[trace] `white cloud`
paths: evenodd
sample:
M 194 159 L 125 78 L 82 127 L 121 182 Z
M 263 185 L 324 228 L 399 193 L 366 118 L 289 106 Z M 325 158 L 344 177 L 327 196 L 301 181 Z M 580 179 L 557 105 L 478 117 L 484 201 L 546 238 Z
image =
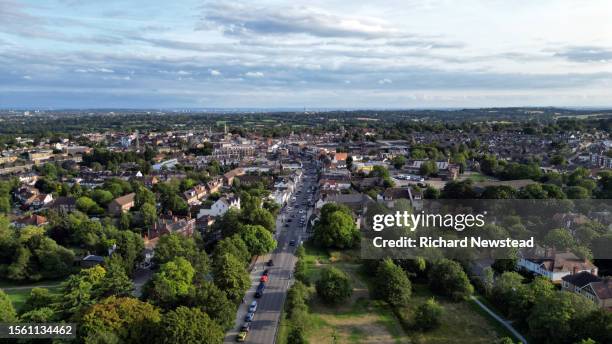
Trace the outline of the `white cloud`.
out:
M 215 76 L 220 76 L 221 74 L 222 73 L 218 70 L 214 69 L 210 69 L 209 71 L 210 75 Z
M 22 78 L 26 80 L 31 80 L 32 78 L 32 77 L 28 75 L 24 75 Z
M 386 84 L 390 84 L 394 82 L 391 79 L 385 78 L 380 80 L 379 79 L 378 84 L 382 85 Z
M 246 73 L 245 72 L 245 76 L 255 78 L 259 78 L 264 77 L 264 73 L 259 71 L 255 72 L 250 71 Z

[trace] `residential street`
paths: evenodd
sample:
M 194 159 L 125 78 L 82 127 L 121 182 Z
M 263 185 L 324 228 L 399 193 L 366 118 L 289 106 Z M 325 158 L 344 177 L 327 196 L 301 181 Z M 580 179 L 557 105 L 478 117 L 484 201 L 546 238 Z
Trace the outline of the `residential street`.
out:
M 240 305 L 236 318 L 235 327 L 227 333 L 224 343 L 236 343 L 236 337 L 243 323 L 249 304 L 254 300 L 258 300 L 258 309 L 252 322 L 250 331 L 246 339 L 248 343 L 270 344 L 275 342 L 279 322 L 287 291 L 293 280 L 292 274 L 296 260 L 294 253 L 297 247 L 305 237 L 305 225 L 298 222 L 301 215 L 296 208 L 285 207 L 280 212 L 277 220 L 278 246 L 271 254 L 259 257 L 250 275 L 252 284 L 245 297 L 245 303 Z M 269 278 L 262 298 L 255 299 L 254 294 L 264 269 L 269 269 Z M 305 191 L 317 184 L 313 181 L 305 181 L 297 190 L 304 190 L 294 203 L 298 204 L 310 194 Z M 309 219 L 311 206 L 300 206 L 299 209 L 304 210 L 303 216 Z M 274 267 L 265 266 L 269 259 L 273 259 Z M 309 174 L 306 168 L 304 177 L 314 175 L 313 170 Z M 296 245 L 290 246 L 291 240 Z M 291 218 L 291 222 L 285 221 Z M 285 224 L 290 225 L 285 228 Z

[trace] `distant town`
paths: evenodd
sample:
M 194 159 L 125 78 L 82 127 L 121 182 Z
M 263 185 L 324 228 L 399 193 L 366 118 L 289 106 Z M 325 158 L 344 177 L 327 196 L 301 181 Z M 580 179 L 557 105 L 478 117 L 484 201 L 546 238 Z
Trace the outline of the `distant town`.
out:
M 157 343 L 160 338 L 207 338 L 197 342 L 302 343 L 366 342 L 395 343 L 612 343 L 612 209 L 605 211 L 567 206 L 548 217 L 550 230 L 536 238 L 536 247 L 516 251 L 512 259 L 435 258 L 435 254 L 417 259 L 362 259 L 359 241 L 375 213 L 415 210 L 419 201 L 441 199 L 607 200 L 612 198 L 612 110 L 545 108 L 489 108 L 457 110 L 372 110 L 234 111 L 222 112 L 146 110 L 1 110 L 0 117 L 0 295 L 2 322 L 48 323 L 78 323 L 77 343 Z M 535 224 L 511 214 L 487 228 L 497 240 L 516 233 L 529 234 Z M 188 323 L 192 334 L 178 334 Z

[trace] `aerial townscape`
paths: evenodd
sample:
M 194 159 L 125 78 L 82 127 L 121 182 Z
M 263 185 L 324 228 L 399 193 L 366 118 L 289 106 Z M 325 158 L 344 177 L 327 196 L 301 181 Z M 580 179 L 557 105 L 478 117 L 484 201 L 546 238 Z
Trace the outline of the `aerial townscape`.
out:
M 466 110 L 207 111 L 203 110 L 3 110 L 0 114 L 0 304 L 0 321 L 19 323 L 76 323 L 76 336 L 71 339 L 28 339 L 32 342 L 133 343 L 405 343 L 612 343 L 612 208 L 557 208 L 545 220 L 551 229 L 535 234 L 537 247 L 499 259 L 475 258 L 466 253 L 451 258 L 435 253 L 408 259 L 369 259 L 359 250 L 373 214 L 397 210 L 413 211 L 426 200 L 532 200 L 602 202 L 612 197 L 612 111 L 557 108 L 487 108 Z M 532 230 L 534 219 L 518 216 L 509 209 L 485 230 L 498 238 Z
M 612 344 L 612 0 L 170 0 L 0 0 L 0 344 Z

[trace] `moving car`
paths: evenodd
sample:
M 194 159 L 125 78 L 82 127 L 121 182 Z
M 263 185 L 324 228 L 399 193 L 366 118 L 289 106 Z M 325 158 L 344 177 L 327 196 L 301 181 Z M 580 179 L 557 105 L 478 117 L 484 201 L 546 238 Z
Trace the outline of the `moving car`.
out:
M 264 283 L 260 283 L 256 290 L 255 297 L 258 298 L 262 297 L 265 289 L 265 285 Z
M 236 342 L 245 342 L 247 337 L 248 333 L 247 331 L 240 331 L 237 336 L 236 340 L 238 341 Z
M 257 305 L 258 305 L 256 300 L 253 300 L 249 307 L 249 313 L 255 313 L 257 309 Z
M 250 330 L 251 323 L 249 322 L 247 322 L 243 324 L 240 330 L 242 332 L 249 332 Z

